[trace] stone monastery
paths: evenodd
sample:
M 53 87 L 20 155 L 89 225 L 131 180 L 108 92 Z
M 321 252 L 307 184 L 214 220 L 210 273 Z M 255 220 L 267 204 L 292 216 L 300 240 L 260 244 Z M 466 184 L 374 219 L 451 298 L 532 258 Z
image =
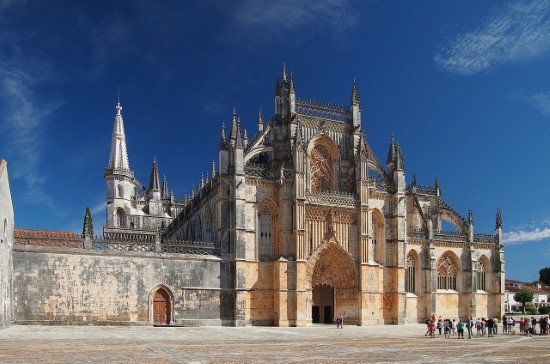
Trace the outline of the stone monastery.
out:
M 153 162 L 148 188 L 139 182 L 130 168 L 120 102 L 116 108 L 110 156 L 104 175 L 107 187 L 107 217 L 102 238 L 94 237 L 91 216 L 87 210 L 82 237 L 13 228 L 13 211 L 4 161 L 0 170 L 0 215 L 3 222 L 2 269 L 2 324 L 19 323 L 174 325 L 251 325 L 306 326 L 316 323 L 330 323 L 341 315 L 348 324 L 400 324 L 424 322 L 432 313 L 451 318 L 501 316 L 504 311 L 504 260 L 501 213 L 497 210 L 495 235 L 475 234 L 472 211 L 465 219 L 443 199 L 437 178 L 434 186 L 417 186 L 415 175 L 407 182 L 403 152 L 392 136 L 385 166 L 378 160 L 367 140 L 361 121 L 361 106 L 357 87 L 353 81 L 349 106 L 339 106 L 296 98 L 294 77 L 284 69 L 275 87 L 273 116 L 265 121 L 260 110 L 257 133 L 249 140 L 234 109 L 229 132 L 222 126 L 217 163 L 190 196 L 178 200 L 168 189 L 166 179 L 160 183 L 157 161 Z M 440 231 L 444 221 L 456 228 L 453 232 Z

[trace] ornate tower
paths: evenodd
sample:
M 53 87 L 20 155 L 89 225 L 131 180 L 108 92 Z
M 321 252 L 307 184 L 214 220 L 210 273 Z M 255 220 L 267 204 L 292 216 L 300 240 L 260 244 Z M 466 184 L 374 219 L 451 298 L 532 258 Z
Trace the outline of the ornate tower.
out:
M 108 165 L 104 172 L 107 188 L 107 206 L 106 227 L 128 228 L 125 216 L 129 211 L 131 200 L 135 192 L 135 183 L 134 172 L 130 169 L 127 151 L 123 119 L 121 112 L 122 108 L 119 101 L 116 107 L 116 112 L 112 136 L 110 155 Z

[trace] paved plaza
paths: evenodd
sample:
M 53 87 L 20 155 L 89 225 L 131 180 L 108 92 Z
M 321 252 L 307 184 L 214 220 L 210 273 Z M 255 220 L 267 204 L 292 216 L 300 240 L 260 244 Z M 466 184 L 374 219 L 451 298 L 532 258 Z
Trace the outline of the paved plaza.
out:
M 145 327 L 51 326 L 15 326 L 0 331 L 0 363 L 177 363 L 196 364 L 219 363 L 462 363 L 525 363 L 529 362 L 544 363 L 550 362 L 549 336 L 542 336 L 498 335 L 492 338 L 482 337 L 460 340 L 454 337 L 447 339 L 440 337 L 433 339 L 424 336 L 425 324 L 398 326 L 347 326 L 340 330 L 332 325 L 316 325 L 304 328 L 250 327 L 237 328 L 227 327 L 169 327 L 165 328 Z

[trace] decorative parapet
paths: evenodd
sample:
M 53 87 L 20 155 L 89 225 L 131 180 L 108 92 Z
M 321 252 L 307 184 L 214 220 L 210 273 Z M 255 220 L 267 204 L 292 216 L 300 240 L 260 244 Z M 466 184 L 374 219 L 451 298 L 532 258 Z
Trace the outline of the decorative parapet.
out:
M 448 242 L 461 242 L 468 243 L 468 236 L 459 232 L 451 231 L 444 231 L 438 230 L 434 231 L 433 240 Z M 427 230 L 420 228 L 409 228 L 407 231 L 408 238 L 415 239 L 427 239 L 428 234 Z M 474 234 L 474 243 L 478 243 L 485 244 L 492 243 L 494 244 L 496 240 L 496 236 L 487 234 Z
M 359 207 L 359 202 L 357 199 L 355 194 L 341 191 L 326 191 L 324 192 L 313 193 L 311 192 L 306 192 L 306 203 L 318 205 L 329 205 L 337 207 Z
M 410 185 L 408 186 L 407 187 L 407 192 L 412 192 L 414 187 L 417 194 L 430 195 L 436 195 L 436 189 L 435 187 L 427 186 L 415 185 L 417 186 Z
M 167 240 L 162 242 L 161 247 L 163 253 L 189 254 L 204 255 L 219 255 L 219 249 L 215 247 L 215 244 L 211 242 L 199 242 L 187 241 L 171 240 Z
M 290 169 L 284 169 L 274 170 L 267 167 L 266 165 L 262 164 L 251 163 L 247 163 L 244 169 L 246 177 L 255 177 L 267 179 L 272 180 L 293 178 L 293 171 Z
M 104 176 L 112 175 L 114 174 L 134 179 L 134 173 L 132 170 L 114 169 L 106 168 L 104 171 Z
M 352 116 L 350 109 L 348 107 L 326 103 L 318 102 L 312 100 L 308 100 L 296 98 L 296 113 L 304 115 L 316 117 L 338 121 L 342 122 L 346 122 L 350 120 Z

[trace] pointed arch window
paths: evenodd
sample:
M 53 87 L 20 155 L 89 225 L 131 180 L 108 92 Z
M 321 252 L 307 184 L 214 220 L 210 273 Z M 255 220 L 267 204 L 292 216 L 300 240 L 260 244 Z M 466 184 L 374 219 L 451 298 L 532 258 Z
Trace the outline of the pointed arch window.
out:
M 416 291 L 416 284 L 415 286 L 416 279 L 416 275 L 415 271 L 416 267 L 416 260 L 413 254 L 409 253 L 407 257 L 406 263 L 405 278 L 405 288 L 406 292 L 411 293 L 415 293 Z
M 118 208 L 116 214 L 117 227 L 121 228 L 125 228 L 126 226 L 126 215 L 123 209 L 122 208 Z
M 438 261 L 437 272 L 437 289 L 453 290 L 457 290 L 457 274 L 458 272 L 457 265 L 454 258 L 449 253 L 445 253 Z
M 271 260 L 273 255 L 273 218 L 271 210 L 266 206 L 260 210 L 258 218 L 259 224 L 259 260 L 262 261 Z
M 380 212 L 375 210 L 372 214 L 372 219 L 371 223 L 372 229 L 372 247 L 371 245 L 372 253 L 372 259 L 376 262 L 383 263 L 384 249 L 384 244 L 383 246 L 384 238 L 384 222 L 383 217 Z
M 487 268 L 484 260 L 480 259 L 477 263 L 477 289 L 480 290 L 486 291 L 486 268 Z
M 204 234 L 203 241 L 208 242 L 212 242 L 213 237 L 212 236 L 212 216 L 210 211 L 211 210 L 207 208 L 204 219 Z
M 310 162 L 311 170 L 311 188 L 312 192 L 318 192 L 331 191 L 333 188 L 333 183 L 332 179 L 333 174 L 332 161 L 329 151 L 326 146 L 318 143 L 311 152 Z
M 124 189 L 122 185 L 120 183 L 117 187 L 118 198 L 124 198 Z

